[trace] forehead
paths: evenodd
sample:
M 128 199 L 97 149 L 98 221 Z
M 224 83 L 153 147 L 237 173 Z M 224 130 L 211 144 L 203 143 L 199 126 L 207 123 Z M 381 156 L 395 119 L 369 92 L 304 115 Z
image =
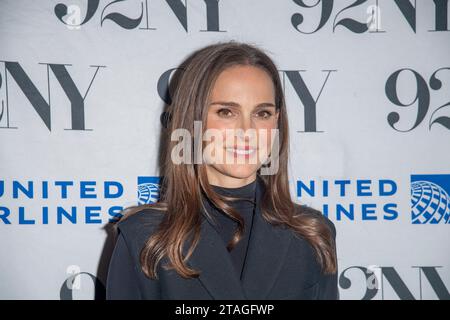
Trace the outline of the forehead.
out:
M 275 95 L 273 83 L 271 78 L 267 72 L 260 68 L 252 66 L 245 66 L 240 65 L 230 67 L 222 71 L 217 78 L 212 89 L 211 96 L 211 100 L 216 99 L 222 99 L 243 100 L 243 102 L 253 100 L 265 100 L 263 102 L 274 102 L 274 95 Z

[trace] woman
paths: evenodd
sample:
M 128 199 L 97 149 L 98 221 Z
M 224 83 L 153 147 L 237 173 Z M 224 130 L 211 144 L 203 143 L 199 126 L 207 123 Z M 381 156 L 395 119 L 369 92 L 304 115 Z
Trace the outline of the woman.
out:
M 107 299 L 338 299 L 335 230 L 333 223 L 315 209 L 294 203 L 290 197 L 288 181 L 288 122 L 283 92 L 277 69 L 272 60 L 260 49 L 252 45 L 230 41 L 207 46 L 197 51 L 186 60 L 171 103 L 168 130 L 171 135 L 164 163 L 161 198 L 158 203 L 130 208 L 118 224 L 119 234 L 110 264 L 107 282 Z M 201 150 L 201 162 L 195 153 Z M 181 140 L 176 133 L 184 133 Z

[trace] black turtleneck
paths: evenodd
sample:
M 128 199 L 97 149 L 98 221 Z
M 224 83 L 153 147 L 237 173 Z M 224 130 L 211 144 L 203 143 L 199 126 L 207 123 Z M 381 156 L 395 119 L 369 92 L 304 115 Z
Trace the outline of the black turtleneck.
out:
M 240 198 L 236 200 L 227 202 L 241 215 L 244 221 L 244 233 L 243 237 L 234 248 L 230 252 L 231 258 L 235 267 L 238 277 L 241 278 L 244 263 L 252 224 L 255 206 L 254 204 L 256 187 L 256 179 L 254 181 L 244 186 L 235 188 L 229 188 L 213 185 L 211 185 L 214 191 L 222 195 L 230 196 Z M 213 206 L 210 201 L 206 201 L 206 207 L 213 217 L 216 223 L 213 222 L 214 227 L 223 239 L 225 248 L 231 240 L 235 231 L 238 226 L 238 222 L 233 220 L 222 211 Z

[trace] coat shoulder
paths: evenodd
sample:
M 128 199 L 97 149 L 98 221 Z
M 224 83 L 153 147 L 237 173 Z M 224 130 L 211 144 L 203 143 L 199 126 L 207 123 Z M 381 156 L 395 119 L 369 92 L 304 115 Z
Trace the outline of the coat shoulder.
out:
M 117 223 L 117 228 L 120 234 L 124 237 L 128 244 L 132 246 L 135 249 L 140 249 L 148 239 L 156 230 L 162 221 L 165 215 L 165 211 L 158 210 L 153 208 L 143 208 L 143 209 L 124 215 Z
M 334 239 L 336 236 L 336 228 L 334 223 L 326 216 L 319 210 L 307 205 L 303 204 L 296 204 L 297 210 L 296 209 L 296 214 L 305 214 L 315 218 L 322 222 L 326 224 L 331 231 Z

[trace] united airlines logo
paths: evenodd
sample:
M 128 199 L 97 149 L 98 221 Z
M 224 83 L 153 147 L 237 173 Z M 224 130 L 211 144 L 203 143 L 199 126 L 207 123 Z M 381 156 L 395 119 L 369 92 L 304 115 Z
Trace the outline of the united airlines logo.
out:
M 450 224 L 450 175 L 439 174 L 437 175 L 411 175 L 411 215 L 413 224 Z
M 138 201 L 139 205 L 146 204 L 154 203 L 158 201 L 160 193 L 159 194 L 160 186 L 160 177 L 147 177 L 139 176 L 138 179 Z

